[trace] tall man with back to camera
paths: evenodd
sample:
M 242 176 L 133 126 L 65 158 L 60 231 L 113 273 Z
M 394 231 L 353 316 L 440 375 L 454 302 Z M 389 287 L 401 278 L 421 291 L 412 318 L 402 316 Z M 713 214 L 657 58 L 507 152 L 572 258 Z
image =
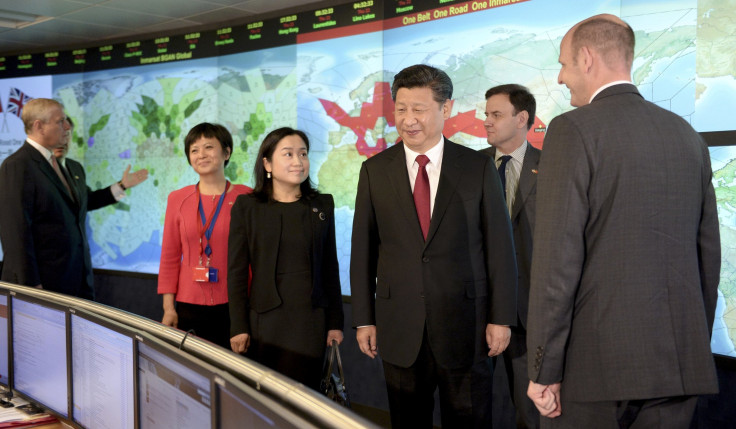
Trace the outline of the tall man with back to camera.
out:
M 517 325 L 511 328 L 511 337 L 509 345 L 503 353 L 503 357 L 511 395 L 516 411 L 516 425 L 520 428 L 539 428 L 539 412 L 526 394 L 529 381 L 527 374 L 526 325 L 527 321 L 532 252 L 533 245 L 532 238 L 535 222 L 536 189 L 537 171 L 541 151 L 533 147 L 525 138 L 534 123 L 536 110 L 536 102 L 534 96 L 525 87 L 515 84 L 507 84 L 491 88 L 485 93 L 486 102 L 484 127 L 487 133 L 487 140 L 491 147 L 480 151 L 492 157 L 498 169 L 508 208 L 512 226 L 518 273 L 517 316 Z
M 708 147 L 690 125 L 679 116 L 644 100 L 630 80 L 634 49 L 634 32 L 624 21 L 612 15 L 598 15 L 576 24 L 561 40 L 559 82 L 570 88 L 571 104 L 579 108 L 555 118 L 548 127 L 538 178 L 537 222 L 535 227 L 527 342 L 531 355 L 528 392 L 543 416 L 542 427 L 585 428 L 684 428 L 689 427 L 699 394 L 716 393 L 718 386 L 709 342 L 714 318 L 721 260 L 719 229 Z
M 516 322 L 516 265 L 510 226 L 497 171 L 489 157 L 449 141 L 442 134 L 444 122 L 451 114 L 452 81 L 443 71 L 424 65 L 414 65 L 396 74 L 392 87 L 397 130 L 402 142 L 365 161 L 361 169 L 357 193 L 352 236 L 351 277 L 354 325 L 360 350 L 371 358 L 381 354 L 387 386 L 392 428 L 432 428 L 435 389 L 439 388 L 442 427 L 490 427 L 491 374 L 485 357 L 499 355 L 508 345 L 511 325 Z
M 22 118 L 27 136 L 26 142 L 0 165 L 0 186 L 3 190 L 0 194 L 0 238 L 2 242 L 4 258 L 1 280 L 21 285 L 34 286 L 83 298 L 94 299 L 93 277 L 85 226 L 87 206 L 86 195 L 76 196 L 60 168 L 53 151 L 62 145 L 70 128 L 61 104 L 54 100 L 39 98 L 30 101 L 23 107 Z

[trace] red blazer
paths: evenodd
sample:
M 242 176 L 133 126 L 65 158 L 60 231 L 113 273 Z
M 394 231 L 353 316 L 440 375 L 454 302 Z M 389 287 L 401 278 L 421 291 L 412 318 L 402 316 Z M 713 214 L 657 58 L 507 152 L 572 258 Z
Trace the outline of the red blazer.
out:
M 250 193 L 252 189 L 244 185 L 233 185 L 227 194 L 218 218 L 215 224 L 209 244 L 212 250 L 210 266 L 219 269 L 219 278 L 217 283 L 192 281 L 192 267 L 199 266 L 200 248 L 199 242 L 201 221 L 199 214 L 195 186 L 191 185 L 173 192 L 169 195 L 166 210 L 158 284 L 158 294 L 174 293 L 176 301 L 201 305 L 216 305 L 228 303 L 227 287 L 228 236 L 232 206 L 239 195 Z M 202 195 L 203 211 L 208 217 L 218 201 L 217 197 Z M 203 265 L 207 257 L 203 255 Z

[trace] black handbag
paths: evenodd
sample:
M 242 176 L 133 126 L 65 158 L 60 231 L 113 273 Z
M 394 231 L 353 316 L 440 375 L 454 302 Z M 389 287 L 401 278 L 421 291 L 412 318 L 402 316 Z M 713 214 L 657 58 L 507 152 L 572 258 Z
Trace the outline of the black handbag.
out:
M 320 384 L 320 389 L 323 394 L 340 405 L 350 408 L 350 399 L 345 384 L 345 379 L 338 346 L 337 341 L 333 340 L 329 352 L 323 373 L 324 374 Z M 336 360 L 337 374 L 333 372 L 333 364 Z

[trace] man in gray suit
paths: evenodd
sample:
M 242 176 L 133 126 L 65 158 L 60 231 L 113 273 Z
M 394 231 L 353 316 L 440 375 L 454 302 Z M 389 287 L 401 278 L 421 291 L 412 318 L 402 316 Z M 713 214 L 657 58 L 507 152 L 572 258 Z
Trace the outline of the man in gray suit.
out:
M 544 417 L 542 427 L 588 428 L 627 427 L 688 427 L 699 395 L 717 392 L 718 386 L 709 341 L 714 317 L 720 268 L 720 239 L 708 147 L 690 125 L 680 117 L 644 100 L 630 81 L 635 35 L 628 25 L 613 15 L 598 15 L 574 25 L 561 42 L 559 82 L 570 89 L 572 106 L 580 107 L 556 118 L 549 125 L 538 175 L 537 222 L 535 226 L 527 344 L 530 352 L 528 393 Z
M 512 227 L 518 272 L 517 313 L 517 325 L 511 328 L 511 336 L 509 345 L 503 353 L 503 357 L 511 394 L 516 411 L 517 428 L 539 428 L 539 412 L 526 394 L 529 381 L 527 370 L 526 330 L 532 253 L 532 237 L 535 221 L 536 183 L 537 169 L 541 152 L 526 141 L 526 136 L 535 121 L 536 103 L 534 96 L 523 86 L 515 84 L 507 84 L 491 88 L 485 93 L 486 103 L 484 124 L 487 134 L 487 140 L 491 147 L 480 151 L 494 158 L 504 187 L 506 202 L 509 210 Z

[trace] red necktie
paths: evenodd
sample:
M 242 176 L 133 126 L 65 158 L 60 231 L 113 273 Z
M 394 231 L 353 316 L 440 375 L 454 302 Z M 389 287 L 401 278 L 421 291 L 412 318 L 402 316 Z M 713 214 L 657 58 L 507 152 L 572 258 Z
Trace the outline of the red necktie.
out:
M 426 155 L 420 155 L 415 159 L 419 166 L 419 168 L 415 182 L 413 195 L 418 217 L 424 238 L 426 240 L 430 222 L 430 190 L 428 174 L 427 175 L 426 166 L 430 160 Z

